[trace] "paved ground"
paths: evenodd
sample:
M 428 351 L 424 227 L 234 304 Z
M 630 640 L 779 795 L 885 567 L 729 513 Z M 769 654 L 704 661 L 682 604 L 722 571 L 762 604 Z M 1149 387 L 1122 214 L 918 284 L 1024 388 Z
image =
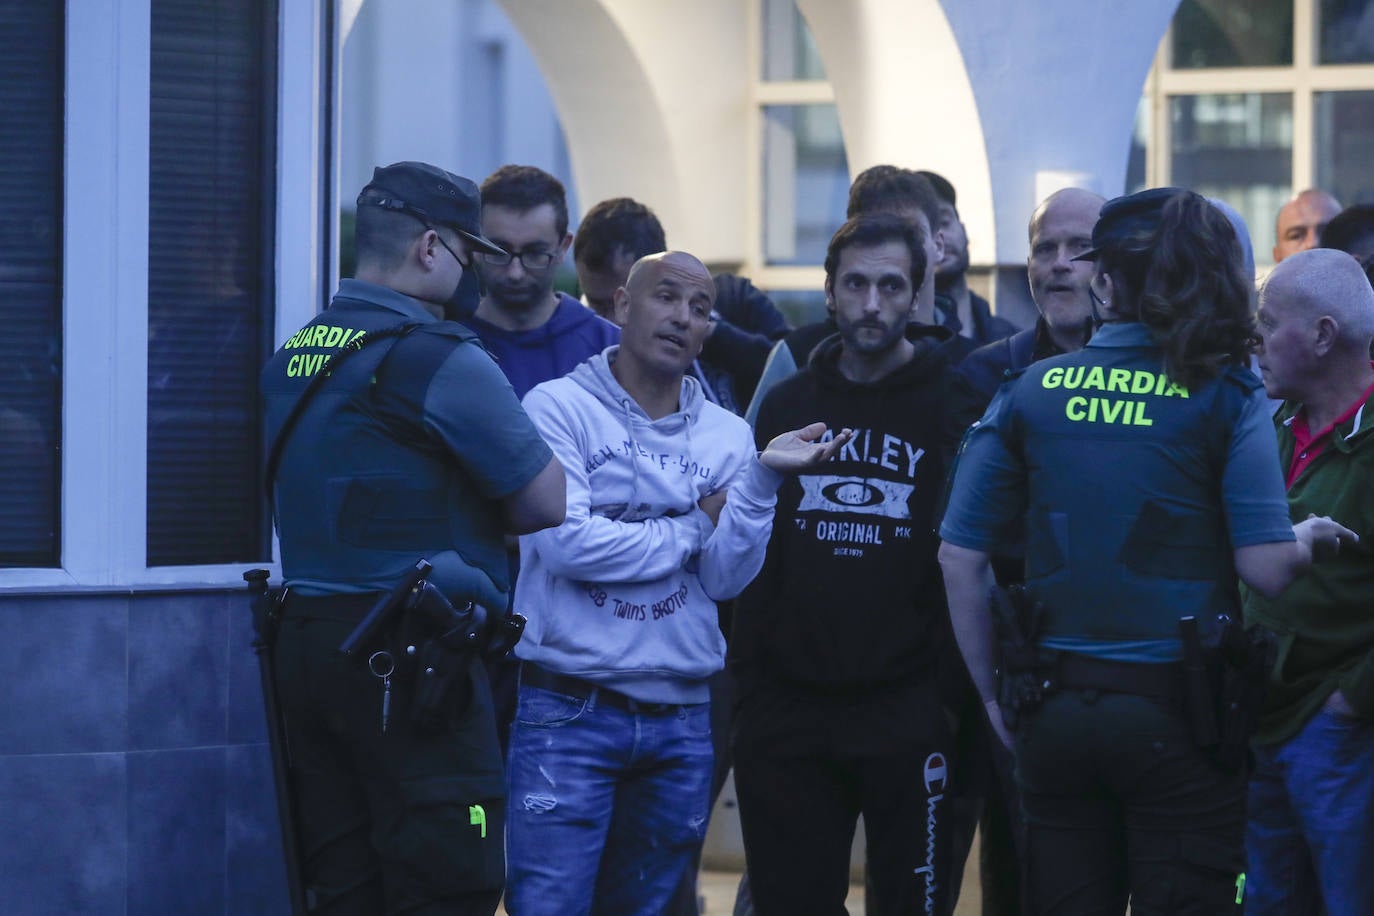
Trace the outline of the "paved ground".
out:
M 722 871 L 702 870 L 699 882 L 699 892 L 704 901 L 703 916 L 730 916 L 740 876 L 738 871 Z M 954 916 L 979 916 L 981 897 L 978 885 L 977 840 L 970 854 L 968 866 Z M 853 884 L 846 902 L 850 916 L 865 916 L 862 884 Z M 499 916 L 505 916 L 505 909 L 500 909 Z

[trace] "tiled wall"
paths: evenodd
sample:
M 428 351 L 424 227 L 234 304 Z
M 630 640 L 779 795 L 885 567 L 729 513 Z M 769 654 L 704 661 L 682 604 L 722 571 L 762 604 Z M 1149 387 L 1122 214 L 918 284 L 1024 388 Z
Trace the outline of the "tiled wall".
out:
M 0 837 L 0 912 L 10 916 L 61 914 L 284 914 L 289 913 L 257 669 L 246 602 L 242 593 L 202 593 L 0 597 Z

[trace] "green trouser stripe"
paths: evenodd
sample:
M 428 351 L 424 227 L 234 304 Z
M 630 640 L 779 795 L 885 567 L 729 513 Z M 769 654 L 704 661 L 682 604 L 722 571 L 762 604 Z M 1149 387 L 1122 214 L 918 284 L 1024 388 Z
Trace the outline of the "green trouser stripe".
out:
M 1236 891 L 1235 902 L 1238 906 L 1243 903 L 1244 895 L 1244 890 L 1246 882 L 1246 873 L 1240 873 L 1237 877 L 1235 883 Z
M 487 834 L 487 827 L 485 809 L 480 805 L 469 805 L 470 823 L 473 827 L 480 825 L 480 834 L 481 838 L 485 838 Z

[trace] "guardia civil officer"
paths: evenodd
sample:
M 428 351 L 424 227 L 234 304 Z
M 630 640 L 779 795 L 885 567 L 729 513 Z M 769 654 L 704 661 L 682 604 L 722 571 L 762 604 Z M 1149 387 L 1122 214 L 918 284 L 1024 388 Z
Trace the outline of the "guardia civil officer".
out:
M 1022 606 L 1017 634 L 1032 645 L 1031 660 L 1007 654 L 1002 678 L 1023 676 L 1013 750 L 1028 828 L 1029 892 L 1036 913 L 1058 915 L 1124 913 L 1128 898 L 1137 916 L 1237 912 L 1243 889 L 1244 772 L 1219 765 L 1202 746 L 1193 718 L 1179 618 L 1195 617 L 1203 644 L 1217 640 L 1218 614 L 1237 615 L 1236 577 L 1264 594 L 1277 594 L 1312 561 L 1314 550 L 1333 549 L 1355 534 L 1326 518 L 1290 525 L 1263 389 L 1245 366 L 1252 332 L 1248 291 L 1232 226 L 1204 197 L 1176 189 L 1154 189 L 1104 204 L 1086 258 L 1096 262 L 1092 288 L 1103 324 L 1083 350 L 1037 362 L 1003 389 L 969 439 L 955 476 L 940 555 L 958 642 L 991 718 L 1008 744 L 994 676 L 989 557 L 1005 524 L 1026 517 L 1026 583 L 1043 610 Z
M 503 888 L 504 781 L 486 677 L 475 654 L 439 718 L 423 728 L 412 722 L 413 685 L 399 670 L 387 677 L 394 659 L 344 658 L 338 648 L 369 609 L 423 558 L 434 567 L 429 580 L 456 606 L 507 607 L 508 574 L 502 537 L 557 525 L 564 516 L 564 472 L 520 407 L 509 383 L 470 330 L 440 319 L 475 251 L 501 252 L 480 234 L 480 196 L 474 183 L 426 163 L 404 162 L 378 169 L 357 200 L 357 277 L 343 280 L 329 308 L 286 341 L 262 372 L 269 443 L 282 439 L 274 491 L 284 579 L 289 590 L 276 649 L 277 684 L 286 723 L 306 883 L 322 913 L 492 914 Z M 289 423 L 293 409 L 326 359 L 348 344 L 363 347 L 338 364 Z

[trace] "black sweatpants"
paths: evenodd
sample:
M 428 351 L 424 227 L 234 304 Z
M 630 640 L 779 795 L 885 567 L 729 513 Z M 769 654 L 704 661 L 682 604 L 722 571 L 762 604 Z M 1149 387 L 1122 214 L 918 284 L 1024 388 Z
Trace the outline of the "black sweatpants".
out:
M 785 690 L 769 690 L 743 698 L 736 717 L 735 776 L 751 888 L 757 916 L 842 915 L 849 882 L 850 851 L 859 815 L 864 817 L 872 916 L 946 912 L 951 841 L 946 820 L 951 779 L 948 729 L 933 686 L 844 699 L 790 695 Z

